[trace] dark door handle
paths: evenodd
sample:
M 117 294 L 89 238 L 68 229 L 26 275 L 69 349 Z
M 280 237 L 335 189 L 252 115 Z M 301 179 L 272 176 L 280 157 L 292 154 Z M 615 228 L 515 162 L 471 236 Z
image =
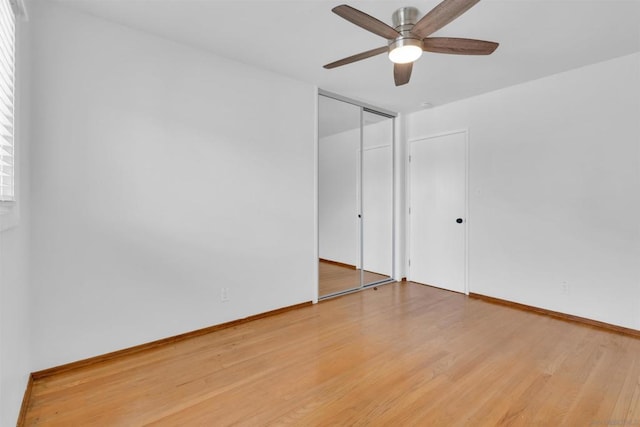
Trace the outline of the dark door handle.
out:
M 460 224 L 463 223 L 463 219 L 461 218 L 457 218 L 456 221 L 456 223 Z

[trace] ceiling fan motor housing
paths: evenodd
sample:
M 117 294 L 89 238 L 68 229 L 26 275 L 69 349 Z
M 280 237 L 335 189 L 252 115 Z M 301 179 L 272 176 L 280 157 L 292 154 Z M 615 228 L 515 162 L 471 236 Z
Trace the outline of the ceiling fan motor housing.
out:
M 392 16 L 392 21 L 394 28 L 402 35 L 389 42 L 389 53 L 395 49 L 405 46 L 416 46 L 422 49 L 423 45 L 422 40 L 415 36 L 410 32 L 418 20 L 419 12 L 417 8 L 413 7 L 403 7 L 395 11 Z
M 414 7 L 404 7 L 395 11 L 392 16 L 392 22 L 395 29 L 402 34 L 410 31 L 417 22 L 419 13 L 418 9 Z

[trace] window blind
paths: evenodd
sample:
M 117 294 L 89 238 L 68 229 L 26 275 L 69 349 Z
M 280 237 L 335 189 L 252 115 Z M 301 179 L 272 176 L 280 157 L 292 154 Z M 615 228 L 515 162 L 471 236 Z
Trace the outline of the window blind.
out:
M 14 201 L 14 100 L 15 58 L 15 16 L 9 0 L 0 0 L 0 201 Z

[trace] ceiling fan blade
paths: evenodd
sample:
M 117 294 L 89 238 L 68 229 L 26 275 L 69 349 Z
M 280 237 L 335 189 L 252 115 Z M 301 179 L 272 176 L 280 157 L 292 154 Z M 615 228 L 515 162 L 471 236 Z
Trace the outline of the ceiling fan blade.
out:
M 468 55 L 488 55 L 494 52 L 499 44 L 494 42 L 480 40 L 461 38 L 437 37 L 423 39 L 423 51 L 438 53 Z
M 391 40 L 401 35 L 396 30 L 375 18 L 359 10 L 347 5 L 341 5 L 333 8 L 332 11 L 343 18 L 358 26 L 375 34 L 383 37 L 389 40 Z
M 374 56 L 381 54 L 388 51 L 388 47 L 384 46 L 354 55 L 342 59 L 325 65 L 324 66 L 325 69 L 330 69 L 358 61 Z
M 394 63 L 394 80 L 396 86 L 400 86 L 408 83 L 411 76 L 413 63 L 400 64 Z
M 423 39 L 440 29 L 461 15 L 481 0 L 444 0 L 417 22 L 411 30 L 411 33 L 420 38 Z

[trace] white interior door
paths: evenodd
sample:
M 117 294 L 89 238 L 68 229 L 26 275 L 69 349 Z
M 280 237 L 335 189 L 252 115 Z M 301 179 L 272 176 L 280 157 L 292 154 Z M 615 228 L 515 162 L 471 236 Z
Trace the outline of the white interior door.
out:
M 466 167 L 467 137 L 466 132 L 459 132 L 412 141 L 410 145 L 410 191 L 409 280 L 467 294 L 466 283 Z

